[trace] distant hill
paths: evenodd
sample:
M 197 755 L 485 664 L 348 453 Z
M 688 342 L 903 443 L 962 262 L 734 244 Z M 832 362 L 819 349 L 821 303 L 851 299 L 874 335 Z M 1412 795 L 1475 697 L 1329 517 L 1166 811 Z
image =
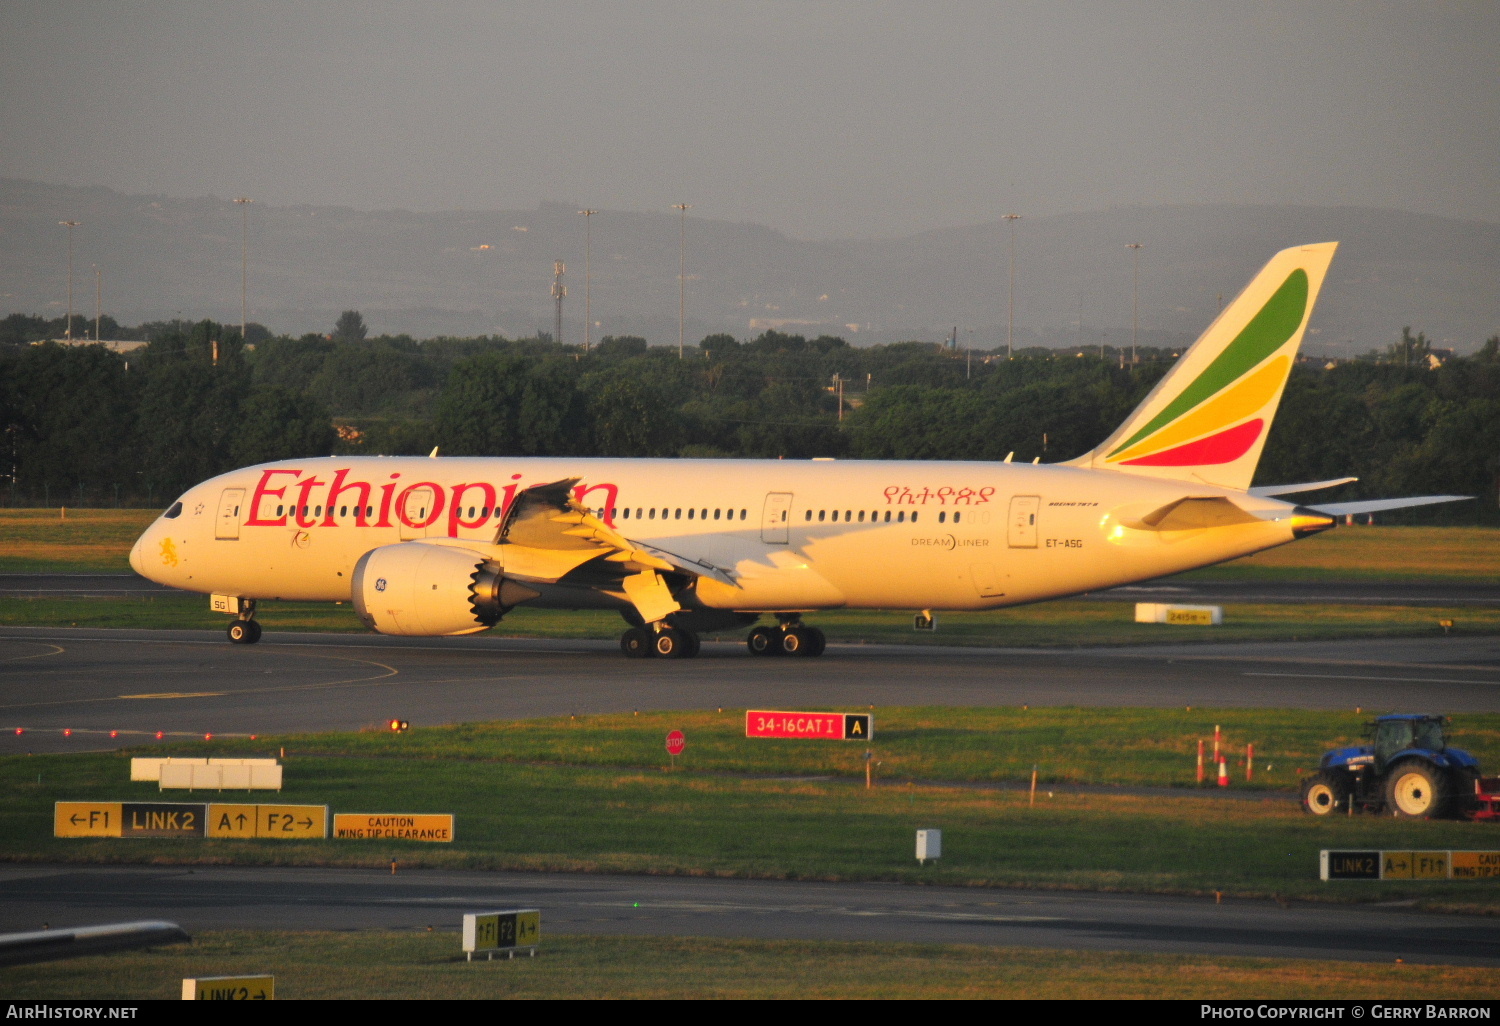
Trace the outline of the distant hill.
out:
M 1204 205 L 1122 209 L 1022 219 L 1017 225 L 1016 346 L 1129 343 L 1131 322 L 1131 242 L 1140 242 L 1140 343 L 1177 344 L 1192 339 L 1274 251 L 1298 243 L 1337 239 L 1343 244 L 1316 314 L 1308 349 L 1346 356 L 1389 343 L 1409 324 L 1441 345 L 1467 352 L 1500 329 L 1500 225 L 1367 208 Z M 341 309 L 360 309 L 373 333 L 526 335 L 552 329 L 552 260 L 567 260 L 565 341 L 583 335 L 584 225 L 576 204 L 545 203 L 533 210 L 418 213 L 254 204 L 250 210 L 249 317 L 279 332 L 329 331 Z M 956 325 L 962 344 L 986 349 L 1005 344 L 1008 226 L 1001 221 L 884 240 L 800 240 L 763 226 L 689 217 L 687 224 L 688 338 L 720 330 L 743 338 L 770 327 L 803 334 L 838 333 L 853 341 L 938 340 Z M 66 295 L 66 238 L 58 220 L 83 221 L 75 233 L 75 312 L 93 312 L 95 263 L 103 270 L 105 310 L 125 324 L 177 316 L 239 321 L 241 211 L 225 198 L 176 199 L 0 179 L 0 312 L 61 314 Z M 593 217 L 593 334 L 640 334 L 661 345 L 676 341 L 678 230 L 676 214 L 603 211 Z

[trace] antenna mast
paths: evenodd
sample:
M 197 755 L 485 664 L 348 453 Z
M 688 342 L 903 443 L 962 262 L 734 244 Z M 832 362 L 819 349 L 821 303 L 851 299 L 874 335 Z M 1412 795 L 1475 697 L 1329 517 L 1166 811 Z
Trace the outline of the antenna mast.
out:
M 563 260 L 556 260 L 554 264 L 554 281 L 551 287 L 551 294 L 555 301 L 554 340 L 557 344 L 562 345 L 563 301 L 567 294 L 567 288 L 563 283 L 565 268 Z

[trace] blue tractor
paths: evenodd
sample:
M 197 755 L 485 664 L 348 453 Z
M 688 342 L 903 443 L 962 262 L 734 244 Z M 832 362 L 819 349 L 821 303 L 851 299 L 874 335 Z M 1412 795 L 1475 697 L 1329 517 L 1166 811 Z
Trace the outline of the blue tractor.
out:
M 1328 751 L 1321 759 L 1320 769 L 1302 782 L 1301 794 L 1304 811 L 1323 817 L 1338 812 L 1371 811 L 1409 818 L 1432 818 L 1470 813 L 1480 775 L 1478 762 L 1469 752 L 1447 746 L 1446 717 L 1418 714 L 1383 715 L 1367 725 L 1364 735 L 1370 743 Z

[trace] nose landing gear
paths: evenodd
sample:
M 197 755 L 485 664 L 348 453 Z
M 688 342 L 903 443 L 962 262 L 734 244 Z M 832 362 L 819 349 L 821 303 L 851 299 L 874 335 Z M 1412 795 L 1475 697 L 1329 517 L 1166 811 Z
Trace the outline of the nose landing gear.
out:
M 262 628 L 254 619 L 239 619 L 231 622 L 226 631 L 229 640 L 236 644 L 256 644 L 262 636 Z
M 262 627 L 254 620 L 255 606 L 255 599 L 235 599 L 234 601 L 238 618 L 228 625 L 226 633 L 230 642 L 236 644 L 256 644 L 262 636 Z

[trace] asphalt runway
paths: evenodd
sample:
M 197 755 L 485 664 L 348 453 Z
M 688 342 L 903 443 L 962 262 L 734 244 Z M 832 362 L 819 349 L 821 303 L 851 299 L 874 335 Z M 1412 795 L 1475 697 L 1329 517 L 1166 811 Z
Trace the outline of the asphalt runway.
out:
M 1258 582 L 1197 582 L 1167 578 L 1156 581 L 1090 593 L 1080 598 L 1107 601 L 1173 601 L 1197 603 L 1341 604 L 1431 606 L 1500 605 L 1500 585 L 1469 583 L 1404 583 L 1325 581 Z M 188 594 L 130 574 L 0 574 L 0 597 L 124 597 L 151 594 Z
M 750 657 L 741 643 L 706 643 L 699 659 L 677 661 L 624 659 L 613 642 L 508 639 L 490 636 L 417 640 L 364 635 L 269 633 L 255 646 L 232 646 L 219 631 L 160 631 L 0 627 L 0 754 L 110 748 L 209 733 L 254 734 L 360 729 L 397 717 L 422 725 L 570 714 L 725 707 L 945 705 L 952 706 L 1034 705 L 1361 708 L 1367 711 L 1490 712 L 1500 710 L 1500 636 L 1291 643 L 1197 644 L 1085 649 L 946 648 L 923 645 L 830 645 L 826 656 L 813 660 Z
M 1120 950 L 1368 961 L 1500 965 L 1500 922 L 1492 917 L 1434 915 L 1394 906 L 1349 906 L 1208 899 L 868 884 L 705 879 L 688 877 L 490 873 L 423 871 L 397 873 L 371 870 L 221 867 L 0 867 L 0 932 L 147 919 L 175 921 L 189 932 L 225 929 L 344 930 L 356 929 L 437 930 L 456 933 L 464 913 L 525 906 L 543 909 L 543 947 L 548 933 L 892 941 L 1089 950 Z

